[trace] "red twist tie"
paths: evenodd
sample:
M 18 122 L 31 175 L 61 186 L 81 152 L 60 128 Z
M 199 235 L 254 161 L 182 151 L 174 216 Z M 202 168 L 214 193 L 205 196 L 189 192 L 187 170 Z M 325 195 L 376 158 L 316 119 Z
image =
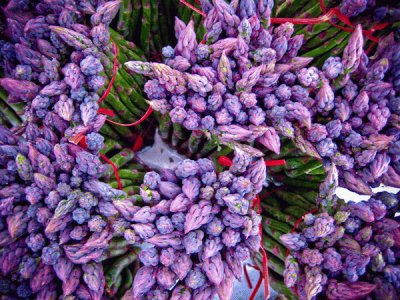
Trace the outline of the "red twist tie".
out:
M 144 115 L 138 120 L 132 123 L 124 124 L 107 119 L 107 121 L 113 124 L 124 127 L 130 127 L 135 126 L 141 123 L 147 119 L 151 114 L 153 111 L 153 109 L 150 105 L 149 107 Z
M 123 188 L 118 172 L 118 169 L 116 165 L 108 158 L 104 155 L 105 154 L 100 153 L 101 158 L 109 164 L 110 164 L 114 172 L 116 179 L 116 180 L 118 184 L 118 189 L 122 190 Z
M 217 161 L 221 166 L 228 167 L 232 166 L 233 164 L 232 160 L 226 156 L 219 156 Z
M 265 161 L 265 165 L 268 167 L 269 167 L 279 166 L 286 165 L 286 161 L 283 159 L 279 160 L 269 160 Z
M 117 72 L 118 56 L 118 48 L 115 42 L 113 42 L 114 57 L 113 64 L 113 73 L 111 79 L 107 88 L 103 94 L 98 101 L 99 104 L 101 104 L 107 97 L 111 91 L 113 85 L 116 77 Z

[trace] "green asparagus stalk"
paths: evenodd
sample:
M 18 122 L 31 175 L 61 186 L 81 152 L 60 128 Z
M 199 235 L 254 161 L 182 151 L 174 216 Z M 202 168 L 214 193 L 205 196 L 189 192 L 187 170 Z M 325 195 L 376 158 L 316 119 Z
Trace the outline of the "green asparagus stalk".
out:
M 193 131 L 192 131 L 190 136 L 189 139 L 188 148 L 190 153 L 193 154 L 197 152 L 201 143 L 203 134 L 199 132 Z
M 275 230 L 277 230 L 283 233 L 287 233 L 291 231 L 292 230 L 292 226 L 287 224 L 287 223 L 276 220 L 271 217 L 265 217 L 263 223 L 263 228 L 269 228 Z
M 141 0 L 131 0 L 133 9 L 133 14 L 132 12 L 130 23 L 131 23 L 133 28 L 140 28 L 140 16 L 142 12 L 142 4 Z M 132 40 L 134 36 L 135 32 L 136 33 L 138 32 L 135 30 L 130 30 L 130 31 L 127 37 L 129 39 L 127 40 Z
M 128 179 L 133 181 L 137 181 L 141 182 L 143 180 L 144 174 L 143 172 L 138 172 L 137 170 L 133 169 L 120 169 L 118 172 L 121 179 Z M 116 176 L 113 173 L 112 177 Z
M 292 291 L 288 288 L 287 288 L 283 282 L 283 278 L 280 276 L 276 275 L 271 272 L 269 275 L 269 283 L 272 289 L 278 293 L 278 295 L 276 298 L 277 300 L 279 295 L 282 295 L 286 298 L 280 298 L 278 299 L 293 300 L 298 299 L 298 297 L 294 295 Z
M 277 230 L 271 228 L 267 226 L 263 226 L 263 230 L 267 236 L 273 239 L 277 242 L 281 244 L 283 246 L 282 242 L 280 241 L 280 237 L 284 234 L 286 234 L 283 232 L 281 232 Z M 289 232 L 285 232 L 287 233 Z
M 307 212 L 308 211 L 298 206 L 289 206 L 284 209 L 284 212 L 293 216 L 296 218 L 300 218 L 303 214 Z
M 123 186 L 123 191 L 129 196 L 135 195 L 139 193 L 139 187 L 137 186 L 125 186 L 124 188 Z
M 151 19 L 151 7 L 150 0 L 142 0 L 142 15 L 141 24 L 140 37 L 141 47 L 144 51 L 145 53 L 149 54 L 150 52 L 150 45 L 149 41 L 152 39 L 150 39 Z
M 167 140 L 169 136 L 169 135 L 172 125 L 171 118 L 170 120 L 169 114 L 166 114 L 162 115 L 158 113 L 155 114 L 155 115 L 158 120 L 159 124 L 159 128 L 158 126 L 160 137 L 161 135 L 162 139 Z
M 0 99 L 0 110 L 4 116 L 5 116 L 12 126 L 17 126 L 21 124 L 21 120 L 17 114 L 15 112 L 4 100 Z
M 118 299 L 121 299 L 122 297 L 128 289 L 132 287 L 133 280 L 133 276 L 131 271 L 129 267 L 125 268 L 124 268 L 122 272 L 122 283 L 119 290 L 117 294 Z
M 119 18 L 117 26 L 118 31 L 125 37 L 127 37 L 131 28 L 132 25 L 136 25 L 137 24 L 132 24 L 130 23 L 132 11 L 132 4 L 130 0 L 122 0 L 120 5 L 119 14 Z
M 108 124 L 104 124 L 100 130 L 100 133 L 104 136 L 110 138 L 114 140 L 121 140 L 121 136 L 109 125 Z
M 308 188 L 316 190 L 318 190 L 319 186 L 319 183 L 295 179 L 287 177 L 288 178 L 283 178 L 283 183 L 289 186 L 304 188 Z
M 321 162 L 311 158 L 309 159 L 312 160 L 302 166 L 299 167 L 295 169 L 285 171 L 286 175 L 292 178 L 295 178 L 305 174 L 308 174 L 314 170 L 322 167 L 322 163 Z
M 126 179 L 120 179 L 120 183 L 122 184 L 122 187 L 129 186 L 130 186 L 134 184 L 134 181 Z M 112 188 L 117 189 L 119 187 L 119 183 L 116 181 L 113 181 L 109 182 L 109 184 Z
M 282 200 L 288 205 L 295 205 L 305 210 L 309 210 L 312 206 L 309 201 L 308 201 L 303 197 L 297 194 L 291 192 L 278 190 L 280 191 L 275 191 L 275 195 Z
M 108 286 L 110 287 L 114 286 L 117 281 L 117 277 L 121 274 L 122 270 L 127 267 L 134 262 L 137 258 L 137 252 L 135 251 L 131 251 L 131 252 L 119 258 L 113 263 L 111 268 L 110 269 L 106 274 L 106 281 Z
M 116 140 L 110 139 L 106 139 L 104 143 L 104 145 L 101 151 L 100 152 L 105 155 L 106 155 L 113 150 L 121 150 L 122 148 L 121 144 L 119 144 Z
M 268 236 L 264 235 L 263 240 L 263 245 L 266 250 L 270 253 L 274 255 L 283 262 L 285 261 L 286 255 L 286 248 L 276 242 L 272 239 L 271 240 Z
M 262 208 L 263 215 L 269 216 L 274 218 L 279 221 L 284 222 L 292 226 L 294 226 L 296 220 L 295 218 L 280 211 L 280 210 L 268 205 L 267 204 L 262 202 L 261 204 Z

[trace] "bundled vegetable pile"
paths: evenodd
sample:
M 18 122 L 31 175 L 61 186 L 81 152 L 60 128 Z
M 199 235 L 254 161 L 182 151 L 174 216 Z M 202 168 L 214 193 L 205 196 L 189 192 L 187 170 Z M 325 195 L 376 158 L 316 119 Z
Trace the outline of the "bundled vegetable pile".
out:
M 244 277 L 252 290 L 246 268 L 258 270 L 261 276 L 248 298 L 253 300 L 264 280 L 264 298 L 269 298 L 269 287 L 287 299 L 397 299 L 400 292 L 399 246 L 399 193 L 376 192 L 375 188 L 382 185 L 400 189 L 400 64 L 398 26 L 399 4 L 376 1 L 235 0 L 231 1 L 108 0 L 8 0 L 1 9 L 0 20 L 0 125 L 0 299 L 211 299 L 230 299 L 235 297 L 235 281 Z M 336 194 L 338 186 L 369 196 L 369 200 L 358 202 L 341 200 Z
M 303 220 L 297 232 L 285 234 L 280 237 L 282 241 L 291 251 L 285 262 L 285 284 L 289 287 L 296 286 L 301 299 L 312 299 L 322 292 L 326 299 L 361 299 L 372 293 L 374 299 L 394 299 L 398 296 L 399 284 L 399 268 L 397 254 L 399 250 L 398 239 L 400 223 L 395 218 L 399 203 L 398 196 L 387 192 L 381 192 L 368 200 L 356 203 L 351 202 L 341 205 L 332 217 L 325 213 L 305 215 Z
M 153 245 L 141 251 L 138 257 L 144 266 L 140 268 L 135 276 L 131 293 L 135 299 L 145 296 L 149 298 L 158 297 L 176 299 L 180 297 L 201 297 L 209 299 L 218 293 L 220 299 L 231 299 L 234 277 L 240 280 L 242 272 L 242 263 L 250 258 L 250 252 L 258 250 L 260 245 L 259 228 L 261 217 L 250 207 L 251 201 L 261 189 L 266 176 L 266 169 L 263 160 L 259 159 L 253 163 L 248 155 L 237 149 L 235 157 L 236 163 L 229 170 L 216 174 L 214 165 L 209 159 L 191 160 L 184 160 L 178 164 L 174 170 L 160 173 L 152 172 L 146 173 L 141 190 L 142 200 L 152 206 L 140 206 L 123 200 L 114 201 L 117 208 L 131 224 L 133 231 L 125 230 L 126 239 L 138 239 Z

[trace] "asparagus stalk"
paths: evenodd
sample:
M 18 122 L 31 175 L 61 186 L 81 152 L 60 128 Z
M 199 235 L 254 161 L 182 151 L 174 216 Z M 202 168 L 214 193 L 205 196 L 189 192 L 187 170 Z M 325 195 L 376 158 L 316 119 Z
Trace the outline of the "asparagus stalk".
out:
M 307 210 L 305 210 L 302 208 L 298 206 L 289 206 L 284 209 L 284 212 L 293 216 L 296 218 L 300 218 L 303 214 L 307 212 Z
M 109 271 L 106 275 L 106 281 L 109 287 L 113 286 L 117 281 L 117 277 L 120 275 L 122 270 L 127 267 L 131 264 L 137 259 L 137 255 L 136 251 L 132 251 L 121 257 L 116 260 L 112 265 L 112 266 Z
M 287 233 L 291 231 L 292 230 L 292 226 L 288 225 L 287 223 L 276 220 L 271 217 L 265 217 L 264 219 L 263 226 L 264 230 L 266 228 L 274 229 L 272 230 L 277 230 L 283 233 Z
M 286 253 L 286 248 L 276 242 L 272 239 L 271 240 L 268 236 L 264 235 L 263 240 L 263 245 L 264 247 L 267 251 L 275 256 L 283 262 L 285 261 Z
M 261 203 L 262 209 L 264 215 L 272 217 L 279 221 L 284 222 L 292 226 L 294 226 L 296 220 L 293 217 L 282 212 L 280 210 L 268 205 L 265 203 Z
M 144 51 L 145 53 L 149 54 L 150 52 L 150 45 L 149 41 L 152 39 L 150 39 L 151 19 L 151 5 L 150 0 L 142 0 L 142 14 L 140 36 L 141 47 Z
M 275 195 L 282 200 L 288 205 L 295 205 L 305 210 L 309 210 L 311 207 L 312 206 L 309 201 L 308 201 L 303 197 L 297 194 L 291 192 L 283 191 L 277 191 L 276 190 Z
M 139 193 L 139 187 L 135 186 L 131 185 L 133 186 L 127 186 L 123 187 L 123 191 L 129 196 L 135 195 Z
M 14 111 L 4 100 L 0 99 L 0 110 L 5 117 L 6 117 L 8 122 L 13 126 L 17 126 L 21 124 L 21 121 L 19 117 Z
M 137 170 L 133 169 L 120 169 L 118 172 L 121 179 L 128 179 L 133 181 L 137 181 L 141 182 L 143 180 L 144 174 L 143 172 L 138 172 Z M 112 177 L 116 176 L 113 173 Z
M 122 0 L 120 6 L 119 13 L 119 17 L 117 27 L 118 31 L 125 37 L 127 37 L 128 36 L 131 25 L 137 25 L 135 24 L 131 24 L 130 19 L 131 21 L 132 8 L 132 4 L 130 0 Z

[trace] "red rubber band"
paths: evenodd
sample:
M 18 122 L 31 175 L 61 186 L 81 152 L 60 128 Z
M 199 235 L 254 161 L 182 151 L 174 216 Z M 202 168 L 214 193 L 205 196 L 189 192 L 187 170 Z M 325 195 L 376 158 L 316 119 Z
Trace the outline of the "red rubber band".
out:
M 111 91 L 113 85 L 116 77 L 117 72 L 118 56 L 118 48 L 115 42 L 113 42 L 114 55 L 113 66 L 113 73 L 111 79 L 107 88 L 103 94 L 98 101 L 99 104 L 103 102 L 107 97 Z
M 249 275 L 247 271 L 247 267 L 245 263 L 244 265 L 243 268 L 244 269 L 244 273 L 247 284 L 250 290 L 251 289 L 253 288 L 251 283 Z
M 205 13 L 202 11 L 198 9 L 197 8 L 186 1 L 184 0 L 179 0 L 181 3 L 185 5 L 191 9 L 204 17 L 206 17 L 206 13 Z
M 143 135 L 141 132 L 135 139 L 134 146 L 133 144 L 132 150 L 135 152 L 139 151 L 142 148 L 143 144 Z
M 118 169 L 116 165 L 108 158 L 104 155 L 105 154 L 100 153 L 101 158 L 107 162 L 109 164 L 110 164 L 113 169 L 116 179 L 116 180 L 118 184 L 118 189 L 122 190 L 123 188 L 118 172 Z
M 89 148 L 88 147 L 86 140 L 86 137 L 84 136 L 82 137 L 81 137 L 79 141 L 79 145 L 85 149 Z
M 113 124 L 124 127 L 130 127 L 135 126 L 141 123 L 147 119 L 151 114 L 153 111 L 152 107 L 150 105 L 149 107 L 144 115 L 138 120 L 132 123 L 124 124 L 118 122 L 112 121 L 114 120 L 107 119 L 107 121 Z
M 261 270 L 260 272 L 260 276 L 258 280 L 254 289 L 249 298 L 249 300 L 254 300 L 255 297 L 261 285 L 263 279 Z
M 101 114 L 106 115 L 112 117 L 116 116 L 115 115 L 114 111 L 110 109 L 103 108 L 99 108 L 97 112 L 99 113 L 97 114 Z
M 286 165 L 286 161 L 283 159 L 279 160 L 269 160 L 265 161 L 265 165 L 268 167 L 269 167 L 279 166 Z
M 229 167 L 233 165 L 233 163 L 231 159 L 226 156 L 219 156 L 217 160 L 220 165 L 225 167 Z

